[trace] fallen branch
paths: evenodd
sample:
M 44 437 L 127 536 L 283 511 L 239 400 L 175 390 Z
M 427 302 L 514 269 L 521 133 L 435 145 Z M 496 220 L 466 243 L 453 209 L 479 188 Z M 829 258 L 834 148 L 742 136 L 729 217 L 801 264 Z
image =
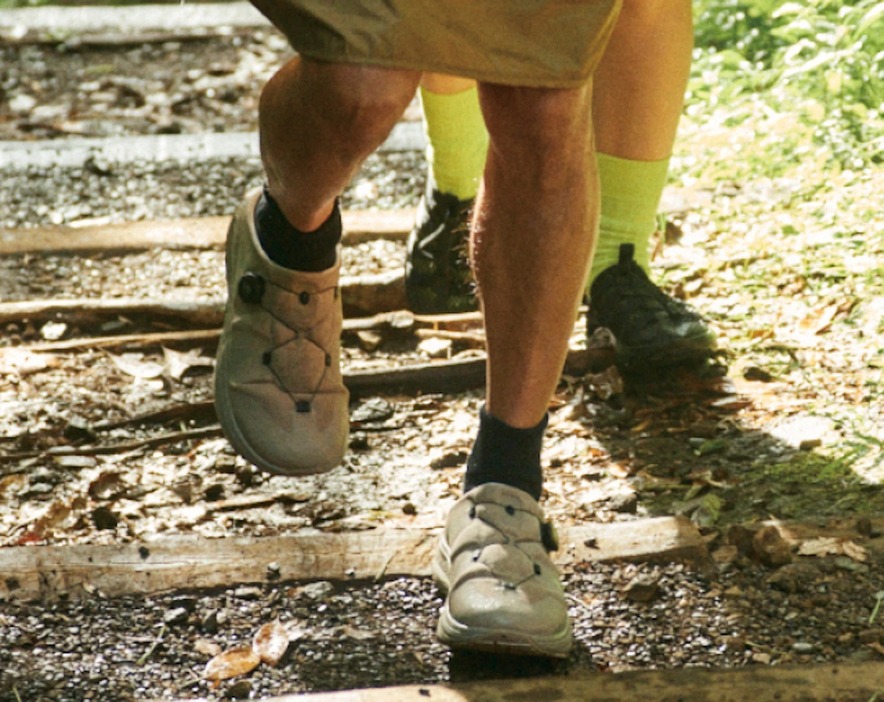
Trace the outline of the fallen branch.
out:
M 204 344 L 213 349 L 220 336 L 221 329 L 208 329 L 204 330 L 131 334 L 97 337 L 88 337 L 26 345 L 27 350 L 35 352 L 57 352 L 96 348 L 110 349 L 115 348 L 139 348 L 165 346 L 189 346 L 197 344 Z
M 608 702 L 634 702 L 639 699 L 657 702 L 743 702 L 747 700 L 793 702 L 875 702 L 884 688 L 884 664 L 872 662 L 843 664 L 829 663 L 810 666 L 743 667 L 732 669 L 692 667 L 669 670 L 636 670 L 619 673 L 552 675 L 486 681 L 460 682 L 285 695 L 272 698 L 276 702 L 435 702 L 463 702 L 468 699 L 486 702 L 506 702 L 514 700 L 602 700 Z
M 485 370 L 486 362 L 484 357 L 416 364 L 403 367 L 391 367 L 380 370 L 352 371 L 344 374 L 344 382 L 353 397 L 363 397 L 375 394 L 392 393 L 455 393 L 483 386 L 485 379 Z
M 123 316 L 199 328 L 217 327 L 222 324 L 225 298 L 214 298 L 203 301 L 185 301 L 130 298 L 110 299 L 76 298 L 57 300 L 36 300 L 0 303 L 0 324 L 30 320 L 63 320 L 72 325 L 85 326 L 103 318 Z M 402 271 L 392 271 L 387 273 L 342 279 L 341 292 L 345 316 L 356 317 L 403 309 L 406 304 Z
M 112 299 L 76 298 L 59 300 L 40 300 L 0 303 L 0 325 L 24 320 L 63 319 L 71 324 L 84 325 L 102 318 L 119 316 L 136 317 L 146 317 L 152 320 L 174 321 L 190 327 L 219 327 L 223 318 L 223 299 L 217 298 L 204 301 L 182 301 L 127 298 Z
M 35 254 L 47 254 L 57 252 L 82 254 L 99 253 L 106 255 L 147 250 L 157 248 L 176 250 L 223 248 L 230 216 L 211 217 L 120 223 L 103 223 L 84 226 L 57 226 L 28 229 L 0 229 L 0 255 Z M 342 214 L 345 230 L 342 242 L 345 246 L 378 239 L 401 239 L 406 236 L 414 220 L 414 209 L 387 211 L 348 210 Z
M 109 422 L 101 422 L 90 427 L 92 431 L 98 432 L 111 430 L 124 427 L 151 424 L 162 424 L 173 421 L 217 421 L 213 400 L 176 405 L 166 408 L 137 415 L 126 419 Z
M 325 579 L 373 579 L 380 573 L 386 576 L 427 576 L 437 545 L 437 531 L 421 529 L 379 529 L 367 531 L 210 539 L 190 536 L 171 537 L 140 543 L 102 545 L 29 546 L 0 549 L 0 598 L 54 598 L 64 593 L 79 595 L 87 589 L 98 590 L 107 596 L 148 593 L 180 588 L 223 587 L 260 580 L 269 562 L 278 563 L 280 580 Z M 696 527 L 684 517 L 660 517 L 621 523 L 595 524 L 563 529 L 560 540 L 562 547 L 555 556 L 560 565 L 617 560 L 642 561 L 696 560 L 705 557 L 705 545 Z
M 420 336 L 432 336 L 462 340 L 478 343 L 485 338 L 480 332 L 461 332 L 449 330 L 474 327 L 482 324 L 481 316 L 477 313 L 457 315 L 415 315 L 407 311 L 380 312 L 370 317 L 357 317 L 345 319 L 343 323 L 343 334 L 365 331 L 373 331 L 399 333 L 410 333 L 414 331 Z M 127 334 L 70 339 L 53 342 L 44 342 L 22 345 L 34 353 L 71 351 L 93 348 L 140 348 L 166 346 L 189 346 L 203 343 L 207 349 L 214 349 L 220 336 L 221 328 L 185 331 Z
M 486 359 L 484 355 L 464 360 L 441 361 L 375 370 L 344 372 L 344 382 L 353 398 L 378 394 L 411 391 L 416 393 L 447 392 L 457 392 L 456 388 L 469 389 L 480 387 L 484 383 Z M 94 431 L 106 431 L 127 426 L 146 424 L 160 424 L 172 421 L 217 421 L 213 400 L 177 405 L 111 422 L 102 422 L 90 427 Z M 569 353 L 564 370 L 566 375 L 581 375 L 585 372 L 586 350 L 573 350 Z M 15 455 L 22 459 L 44 454 L 43 452 Z M 8 462 L 13 456 L 0 457 L 0 461 Z
M 136 666 L 142 666 L 150 659 L 164 638 L 166 631 L 166 625 L 164 624 L 161 628 L 159 633 L 145 652 L 136 662 Z
M 30 451 L 4 455 L 0 455 L 0 465 L 41 457 L 74 456 L 88 456 L 118 454 L 167 444 L 219 436 L 223 435 L 219 425 L 181 431 L 148 438 L 108 445 L 64 446 L 60 446 L 38 451 Z
M 452 331 L 441 329 L 418 329 L 414 331 L 418 338 L 425 339 L 442 339 L 460 343 L 479 348 L 484 348 L 486 341 L 484 333 L 456 331 Z

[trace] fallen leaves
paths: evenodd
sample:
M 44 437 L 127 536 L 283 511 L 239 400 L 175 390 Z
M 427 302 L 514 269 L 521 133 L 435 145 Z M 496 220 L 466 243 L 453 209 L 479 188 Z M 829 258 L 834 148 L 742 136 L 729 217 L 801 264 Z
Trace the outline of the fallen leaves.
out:
M 273 667 L 277 666 L 285 655 L 291 642 L 301 637 L 302 631 L 294 621 L 284 625 L 277 619 L 260 627 L 253 637 L 251 647 L 240 646 L 217 653 L 216 644 L 202 639 L 196 643 L 196 650 L 203 653 L 215 653 L 207 663 L 203 674 L 204 678 L 216 687 L 224 680 L 249 674 L 263 664 Z
M 0 349 L 0 375 L 7 376 L 16 375 L 23 376 L 59 366 L 59 358 L 53 354 L 33 352 L 27 349 L 18 347 Z
M 821 557 L 832 555 L 842 555 L 862 563 L 868 561 L 868 553 L 866 549 L 852 541 L 830 537 L 822 537 L 803 541 L 798 548 L 798 555 Z
M 261 656 L 250 647 L 238 647 L 223 652 L 213 657 L 206 665 L 203 676 L 208 681 L 217 684 L 224 680 L 250 673 L 258 667 L 262 661 Z
M 193 369 L 212 369 L 215 360 L 206 356 L 202 356 L 198 349 L 192 349 L 185 352 L 181 352 L 163 347 L 163 362 L 152 360 L 139 353 L 108 354 L 115 367 L 124 374 L 139 380 L 151 380 L 164 377 L 180 381 L 184 375 Z
M 277 666 L 287 650 L 290 642 L 289 632 L 278 620 L 264 625 L 257 631 L 253 639 L 252 649 L 259 657 L 262 662 L 273 667 Z

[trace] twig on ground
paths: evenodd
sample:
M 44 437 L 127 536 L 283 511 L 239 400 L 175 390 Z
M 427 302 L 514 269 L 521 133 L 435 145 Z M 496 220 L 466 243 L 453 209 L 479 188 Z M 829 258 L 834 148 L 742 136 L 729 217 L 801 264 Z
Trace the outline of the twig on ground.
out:
M 0 456 L 0 464 L 5 464 L 37 457 L 74 456 L 90 456 L 123 453 L 144 448 L 151 448 L 165 444 L 211 437 L 222 436 L 222 432 L 219 425 L 212 426 L 166 434 L 159 436 L 111 445 L 103 446 L 64 446 L 38 451 L 25 452 Z
M 163 624 L 157 637 L 141 657 L 136 661 L 136 665 L 140 666 L 144 665 L 153 654 L 163 639 L 166 632 L 166 625 Z

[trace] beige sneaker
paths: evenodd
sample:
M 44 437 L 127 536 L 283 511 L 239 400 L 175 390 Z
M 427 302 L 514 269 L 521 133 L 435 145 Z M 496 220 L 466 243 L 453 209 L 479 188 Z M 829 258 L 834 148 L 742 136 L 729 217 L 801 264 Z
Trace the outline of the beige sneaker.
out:
M 261 190 L 250 192 L 235 214 L 228 233 L 226 253 L 228 296 L 224 325 L 217 355 L 215 377 L 215 405 L 221 425 L 233 448 L 254 465 L 271 472 L 292 475 L 327 471 L 340 463 L 348 443 L 348 393 L 342 382 L 339 363 L 342 310 L 339 287 L 340 253 L 335 267 L 318 273 L 293 271 L 276 265 L 265 256 L 254 228 L 254 212 Z
M 513 654 L 566 657 L 572 648 L 572 630 L 559 574 L 547 553 L 558 548 L 552 524 L 545 521 L 540 507 L 530 495 L 518 489 L 498 483 L 489 483 L 475 488 L 462 497 L 452 509 L 433 564 L 433 575 L 440 588 L 448 593 L 437 627 L 438 639 L 451 647 Z

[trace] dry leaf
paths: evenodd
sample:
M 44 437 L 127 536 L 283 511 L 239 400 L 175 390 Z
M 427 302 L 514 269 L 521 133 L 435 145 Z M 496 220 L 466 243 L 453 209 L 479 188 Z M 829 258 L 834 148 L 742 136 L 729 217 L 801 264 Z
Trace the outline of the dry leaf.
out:
M 196 641 L 194 647 L 195 651 L 201 654 L 211 656 L 218 656 L 222 651 L 221 647 L 216 643 L 202 638 Z
M 616 366 L 612 366 L 600 373 L 590 374 L 586 376 L 590 389 L 602 400 L 608 400 L 613 396 L 622 394 L 624 391 L 624 382 Z
M 203 676 L 207 680 L 217 682 L 250 673 L 261 663 L 261 657 L 250 647 L 238 647 L 219 654 L 212 658 L 206 665 Z
M 798 554 L 804 556 L 823 557 L 829 555 L 844 555 L 858 562 L 864 562 L 868 559 L 868 555 L 865 549 L 861 546 L 852 541 L 839 540 L 833 537 L 822 537 L 814 539 L 809 539 L 801 543 L 798 549 Z
M 175 380 L 180 380 L 189 369 L 194 368 L 211 368 L 214 364 L 214 359 L 204 356 L 200 356 L 198 350 L 194 349 L 184 352 L 179 352 L 169 348 L 163 347 L 164 358 L 168 375 Z
M 5 348 L 0 350 L 0 375 L 8 375 L 17 374 L 22 376 L 58 366 L 59 361 L 56 356 L 46 353 L 36 353 L 22 348 Z
M 21 474 L 15 474 L 0 478 L 0 498 L 7 492 L 11 493 L 19 490 L 27 484 L 28 480 L 26 476 Z
M 820 334 L 828 331 L 835 318 L 841 310 L 840 304 L 830 304 L 830 305 L 812 310 L 811 313 L 799 322 L 799 328 L 813 334 Z
M 879 655 L 884 656 L 884 645 L 877 642 L 874 642 L 867 644 L 867 647 L 877 652 Z
M 275 621 L 262 626 L 255 635 L 252 644 L 252 650 L 259 656 L 261 661 L 271 666 L 276 666 L 285 654 L 288 648 L 290 640 L 289 633 L 279 620 Z
M 342 634 L 347 637 L 359 641 L 369 640 L 375 638 L 375 636 L 372 632 L 365 630 L 356 628 L 349 625 L 344 625 L 341 630 Z
M 283 625 L 289 641 L 294 642 L 301 640 L 307 635 L 308 631 L 303 622 L 296 620 L 292 620 Z
M 451 339 L 433 338 L 427 338 L 418 343 L 418 351 L 425 354 L 431 358 L 445 358 L 449 357 L 452 349 L 452 343 Z
M 103 471 L 90 482 L 87 491 L 90 497 L 100 499 L 107 499 L 113 494 L 118 492 L 122 489 L 123 481 L 123 477 L 121 473 L 116 471 Z
M 852 541 L 844 541 L 842 544 L 844 555 L 845 555 L 854 560 L 860 562 L 864 562 L 868 560 L 868 554 L 865 548 Z
M 40 541 L 50 535 L 53 529 L 64 521 L 72 513 L 72 503 L 60 500 L 56 500 L 44 511 L 43 515 L 34 522 L 30 530 L 20 537 L 17 543 L 20 545 Z
M 838 539 L 831 537 L 822 537 L 814 539 L 809 539 L 801 543 L 798 549 L 798 554 L 805 556 L 813 556 L 822 557 L 828 555 L 840 555 L 842 551 L 839 545 Z
M 111 360 L 120 371 L 135 378 L 146 379 L 158 378 L 164 373 L 164 365 L 151 361 L 145 360 L 139 355 L 110 355 Z

